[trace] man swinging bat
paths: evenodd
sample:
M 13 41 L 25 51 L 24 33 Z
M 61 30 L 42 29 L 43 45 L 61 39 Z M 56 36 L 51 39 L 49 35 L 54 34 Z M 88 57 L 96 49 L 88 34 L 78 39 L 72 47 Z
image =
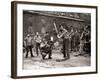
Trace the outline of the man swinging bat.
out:
M 70 59 L 70 55 L 69 55 L 69 39 L 71 35 L 71 33 L 69 32 L 68 27 L 65 24 L 62 25 L 62 24 L 59 26 L 59 33 L 58 33 L 58 30 L 57 30 L 56 25 L 54 25 L 55 26 L 55 29 L 57 33 L 57 36 L 58 38 L 62 38 L 63 39 L 62 52 L 64 59 L 61 60 L 57 60 L 57 61 L 64 61 L 64 60 Z M 63 26 L 65 26 L 66 27 L 66 29 Z M 60 33 L 60 34 L 59 34 Z

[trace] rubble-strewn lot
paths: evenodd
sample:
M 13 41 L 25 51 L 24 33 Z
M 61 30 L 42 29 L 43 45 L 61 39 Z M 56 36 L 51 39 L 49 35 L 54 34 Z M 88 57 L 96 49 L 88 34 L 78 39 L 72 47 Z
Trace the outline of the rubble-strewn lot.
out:
M 29 57 L 27 58 L 23 58 L 23 69 L 35 69 L 50 68 L 58 68 L 69 67 L 73 67 L 86 66 L 90 66 L 91 64 L 91 60 L 90 56 L 86 54 L 87 55 L 81 56 L 74 57 L 76 56 L 73 56 L 79 52 L 74 52 L 70 53 L 70 59 L 64 61 L 58 62 L 55 60 L 60 59 L 58 60 L 63 59 L 63 57 L 62 53 L 61 53 L 57 50 L 53 50 L 52 53 L 52 59 L 49 59 L 43 60 L 40 54 L 38 57 L 34 51 L 34 55 L 36 56 L 31 58 L 29 54 Z M 25 57 L 25 53 L 24 52 L 24 57 Z

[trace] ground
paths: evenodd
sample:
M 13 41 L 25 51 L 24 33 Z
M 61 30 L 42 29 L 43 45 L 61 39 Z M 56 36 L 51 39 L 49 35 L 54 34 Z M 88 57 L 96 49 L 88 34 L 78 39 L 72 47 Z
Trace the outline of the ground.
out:
M 38 57 L 34 51 L 33 55 L 34 53 L 35 57 L 30 57 L 30 54 L 28 58 L 25 58 L 25 54 L 27 53 L 24 53 L 23 64 L 23 69 L 29 70 L 30 69 L 36 69 L 51 68 L 58 68 L 73 67 L 86 66 L 90 66 L 91 62 L 90 64 L 91 60 L 90 56 L 86 54 L 87 55 L 81 56 L 74 57 L 76 56 L 73 56 L 79 52 L 70 52 L 70 59 L 64 61 L 58 62 L 55 60 L 59 59 L 59 60 L 63 59 L 63 57 L 62 52 L 61 54 L 59 50 L 53 50 L 52 53 L 52 59 L 49 59 L 43 60 L 40 54 Z

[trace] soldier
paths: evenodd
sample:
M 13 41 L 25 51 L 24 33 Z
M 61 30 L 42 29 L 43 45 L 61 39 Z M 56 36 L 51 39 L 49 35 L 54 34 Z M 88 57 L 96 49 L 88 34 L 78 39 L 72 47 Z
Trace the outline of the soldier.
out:
M 74 40 L 73 42 L 74 38 L 74 30 L 72 25 L 71 28 L 71 34 L 70 43 L 71 51 L 75 50 L 74 49 Z
M 32 43 L 33 40 L 30 34 L 29 33 L 25 39 L 26 43 L 26 58 L 28 58 L 28 54 L 30 50 L 31 57 L 34 57 L 32 51 L 33 44 Z
M 88 26 L 86 30 L 85 39 L 84 50 L 87 54 L 92 55 L 90 54 L 91 50 L 91 38 L 90 34 L 91 36 L 90 30 L 90 26 Z
M 69 33 L 70 35 L 68 28 L 69 27 L 65 27 L 68 29 L 63 28 L 62 24 L 60 27 L 60 31 L 63 33 L 60 35 L 58 35 L 58 38 L 62 38 L 63 40 L 63 46 L 62 51 L 63 49 L 62 53 L 63 53 L 64 60 L 66 60 L 70 58 L 69 51 Z
M 36 34 L 34 37 L 34 39 L 36 43 L 36 53 L 38 57 L 39 54 L 38 50 L 40 50 L 41 37 L 37 31 Z
M 52 59 L 51 55 L 52 57 L 52 52 L 51 47 L 52 49 L 52 44 L 51 37 L 49 32 L 46 32 L 45 38 L 47 42 L 47 43 L 50 47 L 49 46 L 50 49 L 48 55 L 48 59 Z
M 86 39 L 87 30 L 85 29 L 87 28 L 86 26 L 81 34 L 80 39 L 79 52 L 80 53 L 74 56 L 83 56 L 84 55 L 84 51 Z
M 80 39 L 80 35 L 78 31 L 77 32 L 77 28 L 74 34 L 76 36 L 74 37 L 75 39 L 74 43 L 75 41 L 74 45 L 75 43 L 75 48 L 74 48 L 76 52 L 79 50 Z

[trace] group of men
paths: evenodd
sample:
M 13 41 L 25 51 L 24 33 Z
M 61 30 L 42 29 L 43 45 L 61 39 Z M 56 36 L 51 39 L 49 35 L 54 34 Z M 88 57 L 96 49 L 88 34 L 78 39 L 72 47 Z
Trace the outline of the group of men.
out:
M 82 28 L 82 30 L 79 28 L 75 28 L 72 26 L 69 27 L 64 24 L 65 25 L 60 25 L 60 31 L 61 35 L 57 37 L 64 39 L 63 40 L 62 46 L 63 44 L 62 49 L 62 51 L 64 59 L 65 60 L 70 59 L 70 54 L 69 53 L 73 52 L 78 53 L 74 55 L 75 57 L 80 56 L 84 56 L 86 54 L 91 55 L 91 29 L 90 25 L 86 25 L 86 26 Z
M 51 59 L 52 59 L 51 54 L 52 52 L 51 51 L 53 43 L 53 41 L 52 41 L 50 36 L 48 32 L 45 32 L 47 33 L 43 36 L 40 36 L 40 35 L 37 31 L 36 34 L 34 37 L 30 34 L 27 35 L 24 40 L 24 44 L 23 42 L 24 46 L 23 44 L 25 51 L 26 49 L 26 56 L 25 56 L 27 59 L 30 51 L 31 57 L 34 57 L 33 53 L 34 55 L 32 48 L 35 48 L 35 51 L 36 53 L 38 57 L 40 53 L 42 57 L 44 60 L 46 56 L 48 53 L 48 58 Z
M 78 54 L 74 56 L 78 56 L 82 54 L 83 54 L 84 46 L 86 47 L 87 46 L 87 52 L 90 53 L 90 43 L 91 45 L 90 40 L 90 31 L 86 28 L 88 27 L 84 28 L 84 29 L 80 34 L 78 30 L 78 29 L 73 30 L 73 28 L 71 25 L 70 29 L 67 27 L 65 26 L 64 28 L 64 25 L 60 25 L 59 27 L 59 31 L 56 36 L 57 36 L 58 39 L 62 39 L 62 50 L 61 48 L 64 60 L 70 59 L 70 56 L 69 51 L 75 51 L 73 52 L 78 51 L 79 51 L 79 54 Z M 32 48 L 35 47 L 36 53 L 38 57 L 39 53 L 42 55 L 42 59 L 46 59 L 45 58 L 48 53 L 48 59 L 52 59 L 52 50 L 55 42 L 52 40 L 49 32 L 46 32 L 46 34 L 42 36 L 40 36 L 40 35 L 37 31 L 36 34 L 33 39 L 32 37 L 29 33 L 27 36 L 24 41 L 25 41 L 26 45 L 25 47 L 26 51 L 26 55 L 25 57 L 27 58 L 30 50 L 31 57 L 35 57 L 34 56 L 32 52 Z M 86 46 L 85 45 L 86 42 Z

